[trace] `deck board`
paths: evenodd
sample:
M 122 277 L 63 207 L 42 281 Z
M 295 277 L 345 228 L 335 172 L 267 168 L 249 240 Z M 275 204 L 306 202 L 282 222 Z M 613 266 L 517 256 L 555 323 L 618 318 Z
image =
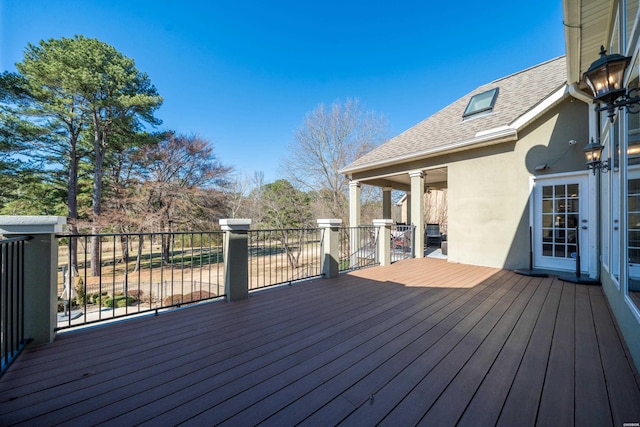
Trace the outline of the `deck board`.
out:
M 459 425 L 465 426 L 486 425 L 495 425 L 497 421 L 518 369 L 520 365 L 534 328 L 539 318 L 543 304 L 546 299 L 553 281 L 536 278 L 531 281 L 538 286 L 536 291 L 529 301 L 513 331 L 501 349 L 492 366 L 470 400 L 464 413 L 458 421 Z
M 552 339 L 562 288 L 562 283 L 552 278 L 551 288 L 544 302 L 539 316 L 519 367 L 515 375 L 497 422 L 497 426 L 530 425 L 535 425 L 541 393 L 544 382 Z
M 414 389 L 425 376 L 429 373 L 460 344 L 463 353 L 472 343 L 464 339 L 475 327 L 481 323 L 489 312 L 511 288 L 519 278 L 513 275 L 505 283 L 499 282 L 497 287 L 491 294 L 476 301 L 476 305 L 466 304 L 462 307 L 468 310 L 459 312 L 459 317 L 450 317 L 450 323 L 433 329 L 432 339 L 426 342 L 416 342 L 416 345 L 408 348 L 410 356 L 404 365 L 404 369 L 378 390 L 373 390 L 365 396 L 360 396 L 361 403 L 358 409 L 345 420 L 345 424 L 352 425 L 361 423 L 365 425 L 373 425 L 379 422 L 400 404 L 403 398 L 409 394 L 414 395 Z M 445 370 L 435 370 L 432 380 L 439 381 L 448 376 L 450 372 L 447 368 L 452 363 L 458 362 L 463 355 L 454 353 L 451 362 L 444 364 Z M 403 416 L 410 417 L 417 408 L 411 408 L 409 414 L 402 414 L 396 410 L 396 416 Z M 374 394 L 374 400 L 372 405 L 362 398 Z M 481 333 L 487 321 L 477 328 Z M 429 398 L 422 393 L 417 399 Z
M 574 425 L 574 412 L 573 407 L 575 398 L 574 375 L 574 346 L 575 290 L 576 286 L 565 281 L 562 286 L 562 292 L 557 315 L 542 394 L 536 422 L 538 426 L 561 425 Z
M 338 323 L 351 317 L 352 310 L 361 305 L 368 305 L 376 297 L 372 294 L 368 300 L 366 296 L 359 302 L 342 307 L 340 311 L 330 310 L 323 312 L 313 312 L 314 319 L 284 328 L 278 323 L 278 334 L 272 333 L 270 328 L 263 329 L 264 337 L 259 341 L 252 335 L 245 339 L 251 342 L 249 351 L 245 351 L 244 345 L 230 353 L 225 353 L 225 363 L 210 369 L 206 373 L 200 372 L 207 366 L 198 362 L 215 354 L 208 354 L 208 349 L 198 349 L 202 354 L 196 361 L 182 367 L 179 363 L 177 372 L 172 372 L 171 377 L 164 379 L 160 375 L 157 386 L 154 382 L 143 382 L 134 392 L 138 400 L 130 401 L 131 396 L 115 390 L 110 394 L 104 394 L 101 388 L 96 389 L 94 399 L 83 408 L 77 408 L 77 412 L 86 411 L 90 412 L 85 417 L 88 422 L 97 422 L 114 416 L 106 404 L 114 404 L 113 398 L 120 401 L 120 408 L 127 411 L 127 416 L 132 420 L 136 419 L 137 408 L 133 407 L 142 403 L 155 403 L 162 398 L 169 405 L 177 405 L 195 398 L 200 386 L 206 385 L 210 387 L 229 384 L 225 391 L 227 393 L 243 384 L 237 381 L 239 375 L 252 375 L 249 379 L 250 384 L 268 373 L 262 368 L 268 363 L 303 347 L 315 337 L 308 335 L 307 325 L 320 323 L 322 334 L 327 334 L 331 331 L 323 326 L 331 322 Z M 119 372 L 111 372 L 112 379 L 129 376 L 127 372 Z M 169 357 L 163 357 L 168 370 L 176 362 Z M 184 359 L 189 360 L 192 351 L 183 349 Z M 284 340 L 290 346 L 282 349 L 280 340 Z M 156 368 L 156 375 L 161 374 L 163 370 Z M 171 394 L 181 392 L 178 399 Z M 298 313 L 303 319 L 307 313 Z M 361 316 L 369 315 L 369 311 L 361 314 Z M 390 290 L 380 294 L 384 297 Z M 264 345 L 258 346 L 264 340 Z M 122 368 L 130 371 L 129 367 Z M 140 411 L 144 412 L 145 406 Z M 263 357 L 257 358 L 257 354 Z
M 420 420 L 420 425 L 455 425 L 461 417 L 470 401 L 486 376 L 521 317 L 533 295 L 538 288 L 535 278 L 527 278 L 522 282 L 529 282 L 504 313 L 497 323 L 485 337 L 477 349 L 458 371 L 453 379 L 446 387 L 431 407 L 422 409 L 423 416 Z
M 621 425 L 627 422 L 640 422 L 628 420 L 638 420 L 640 409 L 640 395 L 635 391 L 639 388 L 634 376 L 628 375 L 629 367 L 629 362 L 613 320 L 601 289 L 590 289 L 592 301 L 596 333 L 598 340 L 604 375 L 608 391 L 614 425 Z
M 575 376 L 575 424 L 579 426 L 584 425 L 609 425 L 613 423 L 607 393 L 599 347 L 594 325 L 594 320 L 588 286 L 576 286 L 575 346 L 575 372 L 581 374 Z
M 383 420 L 383 425 L 414 425 L 418 423 L 441 395 L 446 391 L 457 374 L 470 363 L 472 357 L 498 324 L 509 327 L 508 321 L 500 322 L 511 307 L 522 291 L 522 287 L 516 287 L 517 283 L 525 283 L 530 278 L 522 276 L 514 277 L 509 281 L 510 285 L 500 288 L 507 291 L 494 301 L 491 297 L 476 309 L 479 317 L 476 321 L 473 313 L 465 320 L 474 318 L 472 327 L 468 332 L 464 329 L 456 330 L 450 337 L 452 342 L 460 332 L 466 334 L 455 345 L 421 380 Z M 433 415 L 437 421 L 447 415 L 436 411 Z M 455 394 L 456 390 L 452 387 L 451 391 Z M 467 376 L 464 380 L 470 380 Z M 448 422 L 444 420 L 439 422 Z M 448 338 L 449 334 L 444 338 Z M 455 405 L 451 407 L 455 409 Z
M 335 359 L 315 372 L 326 379 L 325 383 L 299 399 L 295 403 L 280 411 L 273 417 L 269 418 L 268 424 L 277 425 L 287 421 L 298 422 L 327 403 L 327 399 L 335 395 L 336 390 L 346 390 L 366 375 L 372 375 L 379 379 L 381 375 L 371 374 L 373 370 L 385 362 L 396 360 L 397 353 L 403 348 L 412 343 L 434 326 L 439 319 L 447 313 L 443 308 L 448 307 L 449 310 L 461 305 L 465 298 L 461 292 L 457 292 L 445 298 L 439 298 L 437 303 L 414 315 L 410 312 L 401 313 L 405 320 L 398 324 L 386 334 L 377 336 L 368 342 L 341 357 Z M 394 372 L 387 363 L 384 369 L 387 373 Z
M 346 329 L 336 328 L 334 334 L 321 340 L 309 341 L 310 345 L 295 353 L 289 348 L 283 348 L 283 356 L 275 357 L 271 359 L 261 359 L 261 368 L 250 375 L 235 378 L 231 384 L 221 393 L 209 383 L 208 388 L 203 388 L 198 391 L 199 395 L 190 404 L 193 409 L 193 416 L 198 415 L 209 408 L 214 404 L 219 404 L 212 419 L 222 419 L 235 414 L 224 411 L 238 411 L 243 405 L 236 402 L 249 402 L 261 400 L 288 384 L 291 378 L 296 379 L 306 373 L 312 373 L 325 360 L 331 360 L 339 351 L 335 349 L 344 343 L 352 345 L 365 338 L 367 334 L 375 333 L 377 328 L 376 317 L 385 317 L 386 308 L 392 306 L 401 309 L 409 306 L 407 301 L 395 301 L 391 300 L 385 305 L 377 306 L 375 311 L 370 316 L 358 323 L 356 318 L 352 318 L 353 324 Z M 178 405 L 171 410 L 163 414 L 163 420 L 178 421 L 184 415 Z M 298 341 L 295 345 L 300 347 L 305 341 Z M 247 371 L 246 367 L 241 367 L 240 373 Z M 338 319 L 334 320 L 339 324 L 346 323 Z M 306 332 L 313 338 L 313 331 Z M 418 296 L 419 292 L 407 295 Z M 280 377 L 272 380 L 276 376 Z
M 325 383 L 299 399 L 279 412 L 268 420 L 270 425 L 276 425 L 287 420 L 296 422 L 304 420 L 308 416 L 327 405 L 335 395 L 336 389 L 345 392 L 358 383 L 363 377 L 374 378 L 379 381 L 385 374 L 390 376 L 393 371 L 390 361 L 399 362 L 394 366 L 403 365 L 396 357 L 399 351 L 426 333 L 436 325 L 438 321 L 457 305 L 461 305 L 465 297 L 461 291 L 449 293 L 445 298 L 440 298 L 433 304 L 416 313 L 408 312 L 396 315 L 398 322 L 382 334 L 375 336 L 365 343 L 335 358 L 318 370 L 316 374 L 325 379 Z M 376 372 L 372 372 L 384 363 L 386 367 Z M 333 416 L 337 416 L 334 409 L 329 409 Z M 340 396 L 336 399 L 342 401 L 345 397 Z
M 422 259 L 355 271 L 335 279 L 321 279 L 251 293 L 247 301 L 217 302 L 60 334 L 53 344 L 27 348 L 0 379 L 0 425 L 118 425 L 296 425 L 389 425 L 509 425 L 620 424 L 640 419 L 640 389 L 601 289 L 560 282 L 554 278 L 529 278 L 509 271 L 448 263 L 442 260 Z

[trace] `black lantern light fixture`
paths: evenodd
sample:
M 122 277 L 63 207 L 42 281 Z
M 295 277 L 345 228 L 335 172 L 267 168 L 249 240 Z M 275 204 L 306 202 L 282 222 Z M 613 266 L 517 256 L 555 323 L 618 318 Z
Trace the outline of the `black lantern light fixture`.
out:
M 594 175 L 596 174 L 596 170 L 605 173 L 610 169 L 610 158 L 603 162 L 601 159 L 602 152 L 604 147 L 597 142 L 592 138 L 590 143 L 585 146 L 584 150 L 586 158 L 586 163 L 590 169 L 592 169 Z
M 594 94 L 594 101 L 605 105 L 596 108 L 596 111 L 607 111 L 611 122 L 613 122 L 616 110 L 626 107 L 628 112 L 632 113 L 636 113 L 640 112 L 640 92 L 635 88 L 627 92 L 623 85 L 625 71 L 630 62 L 631 58 L 616 54 L 607 55 L 603 46 L 601 45 L 600 58 L 593 62 L 587 71 L 584 73 L 583 78 Z

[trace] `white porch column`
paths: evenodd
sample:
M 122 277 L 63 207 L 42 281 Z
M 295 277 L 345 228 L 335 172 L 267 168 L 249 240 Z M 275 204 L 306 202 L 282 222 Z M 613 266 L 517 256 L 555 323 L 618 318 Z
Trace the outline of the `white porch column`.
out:
M 378 230 L 378 237 L 377 252 L 378 261 L 381 266 L 386 266 L 391 264 L 391 227 L 393 224 L 393 220 L 385 218 L 386 219 L 374 219 L 373 224 Z
M 415 199 L 411 205 L 411 222 L 415 227 L 414 245 L 415 257 L 420 258 L 424 257 L 424 185 L 424 173 L 419 170 L 409 172 L 411 180 L 411 193 L 414 199 Z
M 33 238 L 25 243 L 24 258 L 24 299 L 26 303 L 24 316 L 24 330 L 25 338 L 33 339 L 35 344 L 42 344 L 52 342 L 55 337 L 55 329 L 57 325 L 57 314 L 58 256 L 58 242 L 54 234 L 63 232 L 63 226 L 66 222 L 66 218 L 55 216 L 1 216 L 0 221 L 0 233 L 7 237 L 32 236 Z
M 350 253 L 350 265 L 352 268 L 356 268 L 359 262 L 358 258 L 358 254 L 360 242 L 360 230 L 355 228 L 360 225 L 361 217 L 361 183 L 356 181 L 351 181 L 349 185 L 350 195 L 349 203 L 350 207 L 349 227 L 352 229 L 349 231 Z
M 392 219 L 392 212 L 391 193 L 393 189 L 392 187 L 382 187 L 382 200 L 383 214 L 382 219 Z
M 322 239 L 323 250 L 321 256 L 322 275 L 326 278 L 334 278 L 339 276 L 339 229 L 342 223 L 342 219 L 318 219 L 317 221 L 318 227 L 323 229 L 323 241 Z
M 251 223 L 251 219 L 220 219 L 219 221 L 221 228 L 225 233 L 223 255 L 224 261 L 225 293 L 227 301 L 231 301 L 248 298 L 248 237 L 247 233 Z
M 407 224 L 411 224 L 411 192 L 409 191 L 407 192 L 406 193 L 406 209 L 405 214 L 406 218 L 405 223 Z
M 361 217 L 361 186 L 360 182 L 354 181 L 349 182 L 349 227 L 356 227 L 360 225 Z

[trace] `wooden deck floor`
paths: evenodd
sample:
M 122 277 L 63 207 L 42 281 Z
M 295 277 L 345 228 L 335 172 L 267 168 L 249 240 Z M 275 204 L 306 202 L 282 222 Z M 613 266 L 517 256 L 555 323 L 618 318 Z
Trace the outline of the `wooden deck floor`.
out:
M 60 335 L 53 344 L 27 349 L 0 380 L 0 425 L 179 425 L 359 425 L 462 425 L 621 426 L 626 422 L 640 422 L 640 392 L 638 378 L 630 364 L 600 288 L 561 282 L 554 278 L 531 278 L 496 269 L 451 264 L 441 260 L 419 259 L 363 270 L 332 280 L 323 279 L 254 293 L 245 301 L 214 303 Z

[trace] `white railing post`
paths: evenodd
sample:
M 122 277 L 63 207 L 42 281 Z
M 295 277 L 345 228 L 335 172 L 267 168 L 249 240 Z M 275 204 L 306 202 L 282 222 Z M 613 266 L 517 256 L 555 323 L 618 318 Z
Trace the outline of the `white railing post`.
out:
M 350 268 L 357 268 L 359 264 L 360 240 L 360 229 L 359 229 L 361 218 L 361 183 L 356 181 L 351 181 L 349 184 L 349 228 Z
M 220 219 L 221 229 L 225 232 L 223 253 L 224 261 L 224 276 L 226 301 L 231 301 L 248 298 L 248 232 L 251 221 L 250 219 Z
M 323 235 L 321 261 L 322 273 L 325 278 L 336 278 L 339 274 L 339 230 L 342 223 L 342 219 L 318 219 L 317 222 L 319 228 L 323 229 Z
M 373 224 L 377 229 L 378 233 L 377 252 L 379 264 L 382 266 L 386 266 L 391 264 L 391 228 L 394 222 L 392 219 L 374 219 Z
M 34 237 L 25 243 L 24 260 L 25 265 L 24 278 L 24 288 L 25 310 L 24 316 L 25 338 L 32 339 L 35 344 L 48 343 L 54 341 L 57 324 L 58 292 L 58 244 L 55 235 L 63 231 L 63 226 L 66 222 L 66 218 L 55 216 L 0 216 L 0 233 L 6 237 L 29 236 Z

